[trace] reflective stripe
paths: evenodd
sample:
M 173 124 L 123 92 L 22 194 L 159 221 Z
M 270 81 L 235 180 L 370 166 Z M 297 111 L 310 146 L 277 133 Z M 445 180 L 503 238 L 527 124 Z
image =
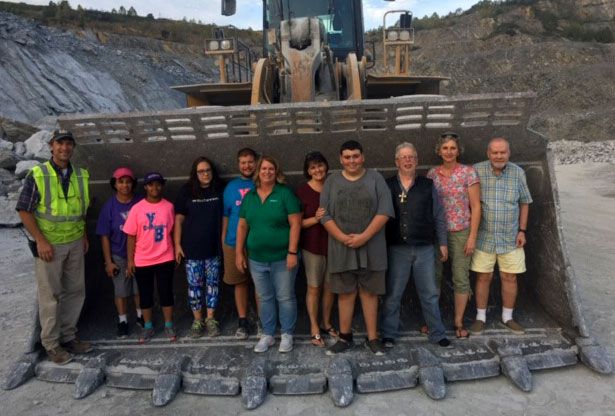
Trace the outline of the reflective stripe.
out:
M 51 194 L 50 173 L 47 164 L 40 165 L 43 175 L 44 184 L 45 192 L 45 205 L 46 213 L 48 214 L 52 212 L 51 201 L 52 199 Z
M 81 215 L 84 216 L 86 211 L 85 198 L 84 187 L 85 189 L 83 169 L 79 168 L 78 182 L 79 192 L 79 193 L 81 197 Z
M 83 219 L 85 218 L 81 215 L 77 216 L 56 216 L 46 213 L 41 213 L 37 211 L 35 211 L 35 216 L 49 221 L 58 223 L 65 222 L 75 222 Z

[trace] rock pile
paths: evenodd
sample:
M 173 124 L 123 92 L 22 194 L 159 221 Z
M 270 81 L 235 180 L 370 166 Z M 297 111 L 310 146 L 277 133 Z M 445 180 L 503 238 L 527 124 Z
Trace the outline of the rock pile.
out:
M 615 140 L 611 140 L 598 142 L 586 142 L 561 140 L 552 142 L 548 145 L 553 152 L 555 159 L 555 163 L 560 164 L 572 164 L 594 162 L 598 162 L 615 163 Z

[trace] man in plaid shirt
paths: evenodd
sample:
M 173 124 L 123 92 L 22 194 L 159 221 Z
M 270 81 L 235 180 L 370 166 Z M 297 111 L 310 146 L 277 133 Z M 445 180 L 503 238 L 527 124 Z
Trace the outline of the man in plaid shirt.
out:
M 502 326 L 517 334 L 524 334 L 524 328 L 513 320 L 513 311 L 517 295 L 517 274 L 526 272 L 524 248 L 526 241 L 526 233 L 529 205 L 532 201 L 523 169 L 509 161 L 510 155 L 509 143 L 505 138 L 497 137 L 489 142 L 487 152 L 488 160 L 474 165 L 480 179 L 481 201 L 481 220 L 478 233 L 476 248 L 472 259 L 471 270 L 477 272 L 476 289 L 477 318 L 470 328 L 471 333 L 477 335 L 482 333 L 486 322 L 486 312 L 490 286 L 492 280 L 494 267 L 497 261 L 501 281 L 502 309 Z

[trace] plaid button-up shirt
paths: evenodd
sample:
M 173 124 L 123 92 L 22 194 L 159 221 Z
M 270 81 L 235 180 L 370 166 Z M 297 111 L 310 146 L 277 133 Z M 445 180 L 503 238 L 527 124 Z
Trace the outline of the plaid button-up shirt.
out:
M 500 176 L 494 174 L 490 161 L 484 161 L 474 165 L 480 179 L 481 203 L 481 219 L 477 239 L 477 249 L 489 253 L 504 254 L 510 252 L 516 248 L 516 238 L 519 228 L 519 204 L 530 204 L 532 200 L 527 184 L 525 173 L 522 168 L 508 161 Z

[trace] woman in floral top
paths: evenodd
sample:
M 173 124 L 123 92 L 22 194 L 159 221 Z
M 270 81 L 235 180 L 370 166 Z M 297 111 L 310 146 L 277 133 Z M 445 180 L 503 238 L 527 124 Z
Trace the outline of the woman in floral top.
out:
M 480 221 L 480 191 L 479 178 L 474 168 L 459 163 L 458 158 L 463 151 L 457 134 L 452 132 L 443 133 L 436 144 L 436 152 L 443 160 L 443 164 L 429 170 L 427 177 L 432 179 L 444 206 L 446 213 L 448 232 L 448 248 L 453 281 L 455 309 L 454 323 L 457 338 L 466 338 L 470 335 L 463 324 L 463 320 L 465 309 L 471 294 L 471 289 L 469 281 L 469 267 L 476 243 L 477 234 Z M 442 280 L 443 264 L 436 259 L 436 278 L 439 286 Z

